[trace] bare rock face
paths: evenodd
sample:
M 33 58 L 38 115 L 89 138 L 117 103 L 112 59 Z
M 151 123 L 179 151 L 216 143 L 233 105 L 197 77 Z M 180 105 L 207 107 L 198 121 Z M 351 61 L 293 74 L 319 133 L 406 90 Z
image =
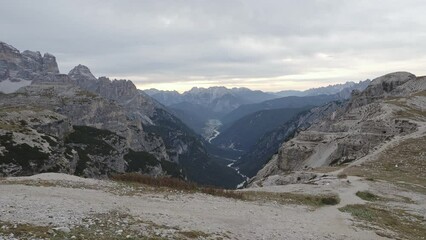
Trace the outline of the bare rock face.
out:
M 130 109 L 139 113 L 133 115 L 133 118 L 141 118 L 142 122 L 147 123 L 152 123 L 149 117 L 153 114 L 155 108 L 161 106 L 155 103 L 151 98 L 142 94 L 130 80 L 111 80 L 106 77 L 101 77 L 98 79 L 92 74 L 89 68 L 83 65 L 78 65 L 69 72 L 68 76 L 81 88 L 99 95 L 107 99 L 115 101 L 128 109 L 130 114 Z
M 42 60 L 43 66 L 43 72 L 48 73 L 59 74 L 58 63 L 57 65 L 56 59 L 54 56 L 48 53 L 45 53 Z
M 96 86 L 98 82 L 98 80 L 91 72 L 89 68 L 85 66 L 80 64 L 72 69 L 68 74 L 68 75 L 72 80 L 76 82 L 76 84 L 84 89 L 91 91 L 95 91 L 97 87 Z
M 39 52 L 25 51 L 21 53 L 15 48 L 5 43 L 0 42 L 0 91 L 4 93 L 12 93 L 22 87 L 30 85 L 35 79 L 42 79 L 46 77 L 52 77 L 51 75 L 59 74 L 59 70 L 54 56 L 47 53 L 42 57 Z
M 10 60 L 19 58 L 20 54 L 19 50 L 18 50 L 12 46 L 7 44 L 3 42 L 0 42 L 0 57 L 1 59 Z
M 187 129 L 179 129 L 175 126 L 183 125 L 176 118 L 165 110 L 162 106 L 140 91 L 136 87 L 130 80 L 111 80 L 106 77 L 101 77 L 97 80 L 87 67 L 82 65 L 79 65 L 70 71 L 69 77 L 77 83 L 81 88 L 99 95 L 106 99 L 114 101 L 124 109 L 128 118 L 134 122 L 139 123 L 139 127 L 150 133 L 149 136 L 157 136 L 164 140 L 166 148 L 158 148 L 165 159 L 178 163 L 181 156 L 185 156 L 189 150 L 188 143 L 182 140 L 189 133 L 186 133 Z M 158 127 L 166 127 L 170 129 L 159 131 Z M 169 131 L 159 137 L 158 132 Z M 169 138 L 174 140 L 169 142 Z
M 28 175 L 46 171 L 63 172 L 88 177 L 105 177 L 112 173 L 127 172 L 132 165 L 132 171 L 139 171 L 150 174 L 151 169 L 156 169 L 155 174 L 169 174 L 166 170 L 160 171 L 164 157 L 157 150 L 165 147 L 160 139 L 146 135 L 144 131 L 127 119 L 126 113 L 121 107 L 98 96 L 72 85 L 52 83 L 35 84 L 22 88 L 17 93 L 0 95 L 0 140 L 2 147 L 0 151 L 0 175 Z M 140 155 L 151 159 L 148 163 L 138 157 Z M 167 171 L 176 171 L 171 168 Z
M 52 54 L 46 53 L 42 58 L 40 52 L 35 52 L 27 50 L 21 53 L 15 48 L 5 43 L 0 42 L 0 75 L 3 80 L 8 78 L 12 81 L 17 81 L 24 80 L 31 81 L 37 76 L 45 74 L 59 74 L 59 71 L 56 59 Z
M 410 73 L 406 72 L 398 72 L 394 73 L 391 73 L 375 79 L 371 82 L 367 88 L 362 92 L 356 92 L 355 95 L 351 100 L 352 107 L 362 106 L 370 103 L 378 99 L 391 95 L 396 96 L 400 90 L 398 87 L 408 82 L 416 81 L 416 76 Z M 415 91 L 417 89 L 412 89 Z
M 272 182 L 268 178 L 275 175 L 285 176 L 294 171 L 308 171 L 313 168 L 334 165 L 339 165 L 355 161 L 373 152 L 384 143 L 398 136 L 402 136 L 416 131 L 420 125 L 426 124 L 426 117 L 424 113 L 426 106 L 425 92 L 426 86 L 424 78 L 418 78 L 412 74 L 404 72 L 397 72 L 380 77 L 372 81 L 368 87 L 362 92 L 356 91 L 352 94 L 352 98 L 345 104 L 295 136 L 280 147 L 278 153 L 271 160 L 251 181 L 252 185 L 261 185 L 263 181 Z

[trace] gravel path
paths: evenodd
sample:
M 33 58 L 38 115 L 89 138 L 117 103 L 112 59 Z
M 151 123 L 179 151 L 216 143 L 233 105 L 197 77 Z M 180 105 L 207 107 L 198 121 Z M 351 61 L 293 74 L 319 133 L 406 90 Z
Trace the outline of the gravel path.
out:
M 82 224 L 82 219 L 93 214 L 104 213 L 115 211 L 126 213 L 157 224 L 189 230 L 203 231 L 209 233 L 224 233 L 232 239 L 382 239 L 373 232 L 362 230 L 353 227 L 348 214 L 340 212 L 337 206 L 323 207 L 314 211 L 301 206 L 266 203 L 246 202 L 200 194 L 185 194 L 181 193 L 159 194 L 147 193 L 140 196 L 120 196 L 108 190 L 117 184 L 111 182 L 80 178 L 61 174 L 41 174 L 34 177 L 14 179 L 15 184 L 0 184 L 0 221 L 32 223 L 38 225 L 59 226 L 67 226 L 71 228 L 76 225 Z M 343 204 L 360 201 L 353 195 L 358 189 L 366 187 L 360 183 L 353 185 L 346 185 L 339 180 L 340 187 L 338 189 Z M 15 180 L 24 181 L 65 181 L 79 187 L 32 186 L 17 184 Z M 321 191 L 321 186 L 315 191 L 313 185 L 298 186 L 293 185 L 261 189 L 267 191 L 290 191 L 294 192 Z M 334 191 L 335 185 L 324 185 L 322 190 Z M 100 189 L 89 189 L 94 186 L 108 186 Z

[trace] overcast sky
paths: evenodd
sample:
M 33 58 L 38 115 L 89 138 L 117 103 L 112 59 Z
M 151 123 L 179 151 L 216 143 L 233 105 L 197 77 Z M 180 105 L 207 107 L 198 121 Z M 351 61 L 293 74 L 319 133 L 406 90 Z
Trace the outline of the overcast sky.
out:
M 304 89 L 349 81 L 359 81 L 396 71 L 409 71 L 417 75 L 426 74 L 426 1 L 422 0 L 260 0 L 163 1 L 159 0 L 146 1 L 68 0 L 37 0 L 0 0 L 0 40 L 10 44 L 22 51 L 26 49 L 52 53 L 56 56 L 61 72 L 66 73 L 74 66 L 80 64 L 87 65 L 96 76 L 131 79 L 140 89 L 151 88 L 185 90 L 194 86 L 205 87 L 218 85 L 275 91 L 287 89 Z

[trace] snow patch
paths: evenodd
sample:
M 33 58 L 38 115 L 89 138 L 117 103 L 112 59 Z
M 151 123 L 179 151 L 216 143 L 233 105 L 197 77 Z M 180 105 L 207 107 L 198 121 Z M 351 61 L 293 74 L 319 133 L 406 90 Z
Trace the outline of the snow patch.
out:
M 28 86 L 33 82 L 31 81 L 22 80 L 18 82 L 13 82 L 8 79 L 4 80 L 5 81 L 0 82 L 0 92 L 2 92 L 6 94 L 16 92 L 19 88 L 23 87 Z

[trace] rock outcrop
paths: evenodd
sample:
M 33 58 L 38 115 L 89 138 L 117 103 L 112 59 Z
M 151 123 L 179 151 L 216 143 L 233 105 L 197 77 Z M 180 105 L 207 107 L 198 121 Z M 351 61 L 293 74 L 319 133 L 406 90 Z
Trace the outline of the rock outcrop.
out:
M 350 100 L 305 130 L 301 131 L 293 138 L 287 141 L 279 148 L 278 152 L 269 162 L 251 181 L 253 185 L 260 185 L 264 182 L 272 182 L 267 179 L 274 175 L 280 175 L 285 176 L 294 171 L 307 171 L 314 168 L 333 165 L 340 165 L 355 161 L 375 151 L 384 143 L 396 137 L 411 133 L 417 130 L 420 125 L 424 125 L 426 121 L 425 109 L 426 105 L 426 83 L 425 79 L 406 72 L 397 72 L 380 77 L 372 81 L 368 87 L 362 92 L 354 91 Z
M 15 48 L 5 43 L 0 42 L 0 92 L 7 93 L 12 93 L 22 87 L 30 85 L 34 80 L 49 77 L 59 73 L 59 71 L 56 59 L 53 55 L 47 53 L 41 56 L 40 52 L 26 51 L 22 52 L 22 54 Z

